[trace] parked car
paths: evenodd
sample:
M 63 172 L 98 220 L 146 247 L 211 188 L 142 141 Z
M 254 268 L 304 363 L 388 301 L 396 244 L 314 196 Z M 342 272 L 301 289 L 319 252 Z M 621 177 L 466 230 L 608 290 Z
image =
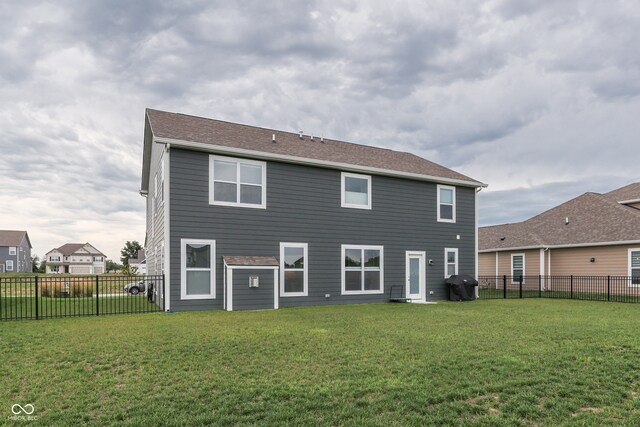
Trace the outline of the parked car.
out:
M 133 282 L 128 284 L 124 286 L 124 290 L 132 295 L 137 295 L 141 292 L 146 292 L 147 288 L 147 287 L 144 281 L 141 281 L 137 282 Z

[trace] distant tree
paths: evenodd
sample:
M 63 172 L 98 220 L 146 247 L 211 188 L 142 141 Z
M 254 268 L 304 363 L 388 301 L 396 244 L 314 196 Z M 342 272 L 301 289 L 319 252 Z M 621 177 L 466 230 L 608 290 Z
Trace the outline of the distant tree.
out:
M 121 256 L 120 260 L 124 266 L 128 265 L 129 260 L 130 258 L 134 259 L 138 257 L 137 256 L 138 251 L 142 249 L 142 247 L 138 241 L 127 241 L 124 247 L 121 251 Z
M 40 262 L 39 267 L 37 271 L 39 273 L 46 273 L 46 267 L 47 265 L 46 258 Z
M 118 264 L 112 260 L 108 259 L 106 261 L 106 271 L 109 272 L 117 271 L 121 269 L 122 267 L 122 265 Z
M 32 268 L 32 272 L 37 273 L 39 272 L 39 257 L 36 255 L 32 255 L 31 258 Z

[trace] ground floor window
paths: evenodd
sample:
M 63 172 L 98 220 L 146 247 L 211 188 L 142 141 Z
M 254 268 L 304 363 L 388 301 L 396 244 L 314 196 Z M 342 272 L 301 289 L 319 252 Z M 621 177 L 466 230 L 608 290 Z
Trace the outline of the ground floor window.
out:
M 445 278 L 449 278 L 450 276 L 458 274 L 458 248 L 445 248 Z
M 6 271 L 13 271 L 14 267 L 13 261 L 11 260 L 7 260 L 5 264 L 6 264 Z
M 210 299 L 215 298 L 215 240 L 185 239 L 181 239 L 181 299 Z
M 629 249 L 629 275 L 631 278 L 631 284 L 634 286 L 640 286 L 640 248 Z
M 383 246 L 370 246 L 342 245 L 342 294 L 370 294 L 383 293 L 384 286 L 383 263 Z
M 511 267 L 512 283 L 519 283 L 519 279 L 522 275 L 523 278 L 525 274 L 525 258 L 524 254 L 511 254 Z
M 308 296 L 308 244 L 304 243 L 280 243 L 280 292 L 281 296 Z

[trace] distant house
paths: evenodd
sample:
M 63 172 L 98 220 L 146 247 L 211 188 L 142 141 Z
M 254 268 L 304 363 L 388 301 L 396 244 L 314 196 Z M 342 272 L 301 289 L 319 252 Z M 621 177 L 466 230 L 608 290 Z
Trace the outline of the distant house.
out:
M 129 259 L 128 263 L 132 269 L 135 269 L 135 273 L 143 275 L 147 275 L 147 270 L 145 250 L 143 248 L 137 252 L 137 258 L 133 259 Z
M 0 230 L 0 273 L 9 272 L 32 272 L 31 252 L 32 246 L 28 235 L 26 231 L 10 230 Z
M 588 192 L 523 222 L 479 228 L 479 276 L 534 276 L 543 275 L 564 276 L 572 275 L 595 276 L 627 276 L 640 277 L 640 183 L 635 183 L 604 194 Z M 636 280 L 628 282 L 635 287 Z
M 89 243 L 68 243 L 50 251 L 45 255 L 46 263 L 46 273 L 92 274 L 100 274 L 106 272 L 106 256 Z
M 412 154 L 324 138 L 147 109 L 145 126 L 141 194 L 147 197 L 146 253 L 149 273 L 166 275 L 165 288 L 159 287 L 156 300 L 172 311 L 218 309 L 232 310 L 265 309 L 297 306 L 388 302 L 391 294 L 419 303 L 447 299 L 446 277 L 460 273 L 475 274 L 477 249 L 475 201 L 478 189 L 484 186 L 481 182 Z

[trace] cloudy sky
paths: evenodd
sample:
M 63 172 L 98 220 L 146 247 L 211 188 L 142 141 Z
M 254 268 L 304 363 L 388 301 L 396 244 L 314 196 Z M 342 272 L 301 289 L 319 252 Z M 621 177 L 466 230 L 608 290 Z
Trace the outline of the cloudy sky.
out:
M 144 240 L 144 199 L 139 195 L 144 109 L 149 107 L 292 131 L 298 130 L 349 141 L 411 151 L 490 184 L 480 195 L 480 225 L 519 221 L 587 191 L 603 192 L 640 179 L 640 4 L 636 1 L 561 0 L 427 1 L 178 1 L 47 1 L 1 1 L 0 7 L 0 229 L 27 229 L 38 256 L 66 242 L 90 242 L 115 260 L 126 240 Z

